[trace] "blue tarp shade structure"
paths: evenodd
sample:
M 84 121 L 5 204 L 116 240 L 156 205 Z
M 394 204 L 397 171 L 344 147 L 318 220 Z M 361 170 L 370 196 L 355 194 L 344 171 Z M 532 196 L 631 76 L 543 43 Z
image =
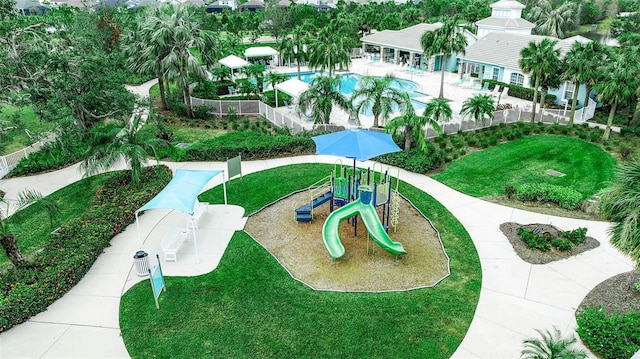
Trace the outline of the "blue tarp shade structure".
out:
M 194 213 L 194 208 L 197 197 L 208 182 L 217 175 L 224 171 L 218 170 L 188 170 L 178 169 L 172 179 L 162 191 L 155 196 L 152 200 L 136 211 L 137 212 L 153 209 L 172 209 L 182 211 L 191 215 Z
M 361 161 L 365 161 L 377 156 L 388 153 L 397 152 L 402 151 L 394 142 L 392 138 L 389 134 L 357 129 L 350 129 L 342 131 L 313 137 L 312 138 L 316 145 L 316 154 L 323 155 L 334 155 L 352 158 Z
M 223 172 L 222 170 L 191 170 L 177 169 L 171 181 L 151 200 L 135 212 L 138 229 L 139 238 L 140 236 L 138 217 L 138 212 L 154 209 L 167 209 L 178 210 L 193 216 L 196 201 L 198 196 L 207 183 L 214 177 Z M 196 259 L 198 262 L 197 244 L 194 231 L 193 235 L 196 254 Z M 224 198 L 226 203 L 226 187 L 223 179 Z M 140 238 L 141 249 L 142 247 L 142 238 Z

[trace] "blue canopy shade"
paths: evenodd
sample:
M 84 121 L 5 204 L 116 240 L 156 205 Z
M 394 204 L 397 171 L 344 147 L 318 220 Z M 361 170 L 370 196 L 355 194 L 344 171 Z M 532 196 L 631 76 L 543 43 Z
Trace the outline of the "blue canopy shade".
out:
M 374 157 L 388 153 L 402 151 L 394 142 L 392 138 L 389 134 L 357 129 L 349 129 L 343 131 L 317 136 L 312 138 L 316 144 L 316 154 L 323 155 L 334 155 L 352 158 L 356 159 L 360 161 L 365 161 Z
M 178 169 L 172 179 L 162 191 L 156 195 L 153 199 L 136 211 L 136 213 L 141 211 L 153 209 L 169 209 L 180 210 L 193 216 L 195 203 L 199 194 L 207 183 L 214 177 L 224 171 L 218 170 L 190 170 Z

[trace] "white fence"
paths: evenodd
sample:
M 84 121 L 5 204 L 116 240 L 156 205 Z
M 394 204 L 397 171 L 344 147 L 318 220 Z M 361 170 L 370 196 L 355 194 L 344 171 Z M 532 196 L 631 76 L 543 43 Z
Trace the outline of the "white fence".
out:
M 6 175 L 13 169 L 14 169 L 22 158 L 28 157 L 29 154 L 38 150 L 46 143 L 50 141 L 52 137 L 48 137 L 48 138 L 33 144 L 20 150 L 4 156 L 0 156 L 0 178 L 2 178 Z

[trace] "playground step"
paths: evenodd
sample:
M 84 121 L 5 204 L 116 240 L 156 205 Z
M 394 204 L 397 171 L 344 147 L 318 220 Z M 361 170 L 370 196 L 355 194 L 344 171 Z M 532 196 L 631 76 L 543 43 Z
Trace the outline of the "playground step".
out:
M 332 198 L 332 192 L 327 192 L 315 198 L 309 203 L 307 203 L 295 209 L 296 215 L 296 220 L 300 222 L 309 222 L 312 218 L 311 214 L 312 208 L 315 208 L 320 205 L 327 202 Z
M 328 192 L 316 198 L 312 201 L 313 208 L 315 208 L 320 205 L 325 203 L 331 199 L 332 197 L 332 193 L 330 192 Z
M 311 214 L 309 212 L 308 214 L 296 213 L 296 220 L 299 222 L 311 222 L 312 218 Z

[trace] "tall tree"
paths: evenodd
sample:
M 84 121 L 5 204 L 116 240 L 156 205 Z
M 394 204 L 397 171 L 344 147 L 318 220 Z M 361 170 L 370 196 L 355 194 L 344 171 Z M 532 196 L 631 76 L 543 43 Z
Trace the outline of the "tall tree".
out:
M 162 60 L 162 65 L 166 70 L 166 75 L 168 79 L 176 81 L 183 94 L 183 101 L 187 109 L 188 117 L 194 117 L 193 110 L 191 104 L 189 87 L 192 75 L 200 79 L 207 79 L 207 73 L 196 57 L 192 54 L 191 49 L 198 49 L 206 66 L 213 66 L 215 58 L 219 58 L 214 52 L 217 48 L 217 39 L 215 33 L 200 28 L 196 8 L 189 5 L 174 5 L 169 3 L 161 6 L 158 15 L 158 19 L 152 19 L 152 23 L 158 24 L 158 28 L 154 31 L 151 41 L 169 49 L 168 53 Z
M 631 162 L 619 165 L 616 170 L 616 176 L 614 184 L 603 193 L 600 200 L 602 213 L 615 223 L 611 230 L 611 243 L 616 247 L 628 255 L 640 266 L 640 206 L 638 206 L 640 199 L 640 162 L 636 159 Z
M 309 89 L 301 94 L 298 100 L 299 104 L 298 108 L 301 115 L 305 116 L 310 112 L 310 116 L 314 123 L 321 124 L 330 124 L 330 115 L 333 108 L 334 104 L 347 111 L 351 111 L 351 105 L 349 99 L 340 93 L 340 81 L 339 77 L 323 76 L 315 76 L 310 83 Z
M 560 54 L 559 49 L 555 48 L 557 41 L 546 38 L 538 42 L 530 41 L 528 46 L 522 49 L 520 53 L 521 57 L 519 61 L 519 65 L 523 72 L 530 74 L 534 79 L 534 92 L 532 104 L 531 122 L 534 122 L 536 114 L 536 109 L 538 92 L 543 74 L 550 71 L 554 65 L 554 62 L 559 62 L 559 58 Z
M 580 85 L 585 84 L 587 88 L 583 106 L 587 106 L 590 91 L 599 80 L 607 57 L 607 51 L 604 46 L 598 42 L 593 41 L 585 44 L 579 42 L 575 42 L 565 57 L 565 68 L 561 76 L 562 79 L 574 83 L 574 91 L 572 99 L 570 116 L 568 125 L 572 126 L 574 122 L 574 118 L 577 105 L 577 99 Z
M 464 54 L 467 44 L 467 40 L 463 33 L 463 28 L 458 25 L 458 17 L 452 17 L 445 20 L 440 28 L 432 31 L 426 31 L 421 37 L 421 45 L 424 56 L 429 57 L 442 54 L 441 72 L 441 79 L 439 97 L 440 99 L 444 98 L 443 88 L 444 82 L 445 65 L 448 59 L 453 53 Z
M 401 91 L 399 90 L 400 84 L 397 79 L 391 73 L 381 78 L 372 76 L 367 76 L 363 77 L 358 87 L 353 93 L 351 97 L 352 105 L 357 112 L 362 113 L 370 109 L 373 113 L 374 119 L 373 127 L 379 127 L 381 118 L 385 122 L 394 110 L 398 111 L 402 106 L 406 105 Z
M 301 80 L 300 70 L 301 64 L 305 61 L 307 54 L 307 45 L 309 42 L 310 31 L 309 30 L 310 24 L 305 22 L 303 25 L 299 25 L 294 28 L 290 36 L 286 36 L 282 38 L 279 46 L 280 56 L 289 60 L 292 58 L 296 60 L 298 80 Z
M 638 87 L 638 77 L 640 74 L 637 57 L 634 53 L 628 52 L 624 52 L 609 64 L 604 71 L 605 76 L 594 86 L 594 90 L 597 94 L 598 100 L 608 103 L 611 107 L 607 122 L 607 126 L 603 135 L 603 139 L 608 139 L 610 134 L 615 114 L 619 106 L 624 106 L 629 104 L 635 97 L 635 93 Z
M 534 2 L 534 6 L 528 11 L 528 20 L 536 24 L 534 31 L 535 34 L 550 36 L 558 38 L 563 38 L 566 31 L 570 30 L 576 27 L 578 23 L 578 16 L 579 12 L 576 3 L 569 1 L 562 3 L 556 7 L 556 2 L 545 0 L 539 0 Z
M 425 126 L 428 124 L 432 126 L 437 132 L 441 132 L 441 126 L 437 121 L 430 117 L 420 116 L 416 114 L 409 95 L 407 93 L 403 93 L 404 102 L 405 102 L 404 110 L 402 115 L 393 119 L 386 125 L 385 129 L 395 135 L 399 129 L 404 129 L 404 140 L 405 138 L 404 148 L 405 152 L 411 149 L 413 143 L 416 143 L 422 151 L 426 151 L 427 147 L 425 136 Z
M 481 94 L 477 94 L 472 97 L 467 99 L 463 103 L 460 113 L 463 117 L 473 118 L 476 123 L 481 122 L 484 126 L 487 117 L 491 118 L 495 110 L 495 106 L 494 101 L 491 95 Z
M 351 47 L 350 46 L 350 41 L 337 34 L 329 34 L 323 31 L 310 40 L 308 47 L 309 57 L 309 67 L 322 72 L 327 71 L 331 77 L 338 68 L 348 67 L 350 60 Z

